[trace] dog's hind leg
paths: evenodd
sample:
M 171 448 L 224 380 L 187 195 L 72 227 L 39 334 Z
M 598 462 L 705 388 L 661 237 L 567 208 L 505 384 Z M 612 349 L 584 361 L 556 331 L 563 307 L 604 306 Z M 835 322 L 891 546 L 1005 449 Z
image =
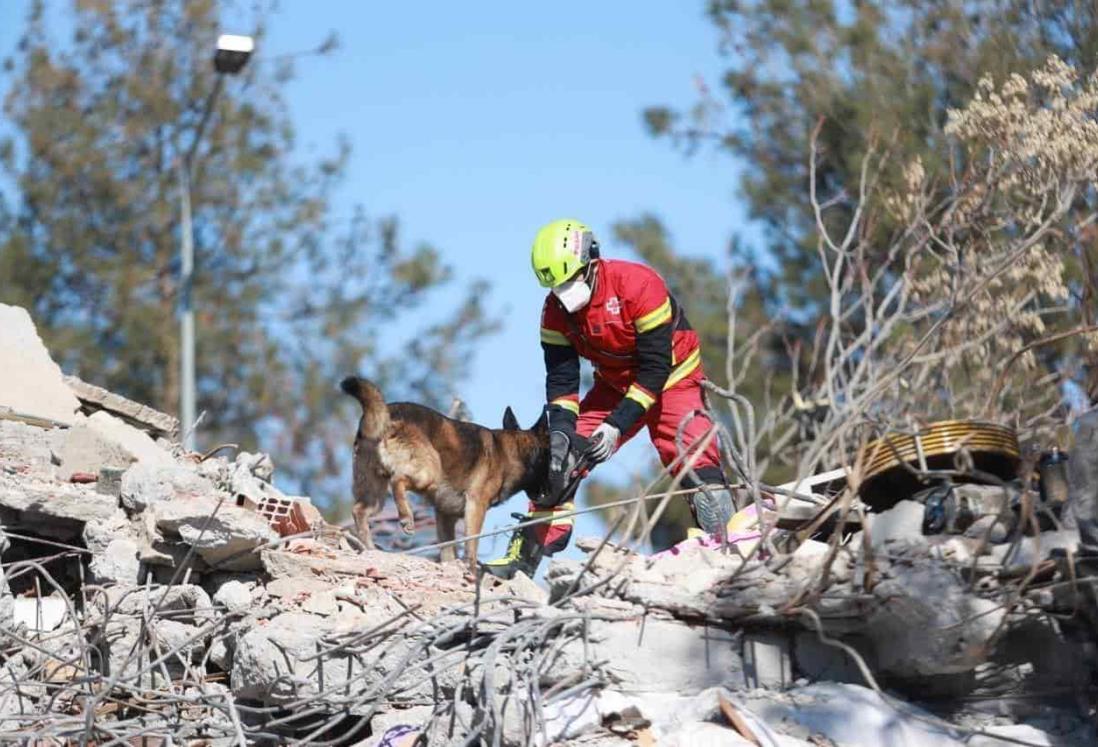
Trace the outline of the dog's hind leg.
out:
M 456 515 L 438 512 L 436 518 L 436 523 L 437 535 L 439 543 L 452 542 L 456 537 L 456 523 L 460 517 Z M 440 562 L 447 562 L 456 560 L 457 556 L 456 545 L 451 544 L 444 547 L 440 548 Z
M 358 500 L 354 503 L 352 509 L 352 513 L 358 538 L 368 550 L 375 550 L 376 546 L 373 540 L 370 525 L 370 518 L 377 513 L 379 506 Z
M 407 497 L 407 481 L 402 478 L 392 481 L 392 490 L 400 521 L 401 528 L 404 533 L 410 535 L 414 533 L 414 516 L 413 511 Z

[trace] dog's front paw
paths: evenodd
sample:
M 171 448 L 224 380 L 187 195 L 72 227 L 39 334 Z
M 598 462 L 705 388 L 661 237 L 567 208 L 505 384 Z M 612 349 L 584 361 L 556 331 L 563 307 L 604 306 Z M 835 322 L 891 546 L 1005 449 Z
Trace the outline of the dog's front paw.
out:
M 405 519 L 400 522 L 401 528 L 404 534 L 409 535 L 414 534 L 415 530 L 414 519 Z

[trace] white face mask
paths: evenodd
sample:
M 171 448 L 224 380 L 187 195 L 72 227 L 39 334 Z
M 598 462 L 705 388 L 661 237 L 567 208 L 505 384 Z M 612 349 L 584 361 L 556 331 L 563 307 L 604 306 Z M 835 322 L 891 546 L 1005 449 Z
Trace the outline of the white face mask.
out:
M 581 279 L 573 279 L 553 288 L 552 292 L 557 296 L 568 313 L 574 313 L 588 304 L 592 295 L 592 289 Z

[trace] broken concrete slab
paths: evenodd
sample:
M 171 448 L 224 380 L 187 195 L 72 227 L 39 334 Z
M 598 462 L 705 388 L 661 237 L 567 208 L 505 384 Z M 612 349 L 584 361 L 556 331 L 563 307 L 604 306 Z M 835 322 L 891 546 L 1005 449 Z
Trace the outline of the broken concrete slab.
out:
M 660 744 L 669 747 L 756 747 L 757 743 L 741 736 L 730 727 L 710 722 L 696 722 L 682 725 L 674 734 L 662 740 Z
M 252 606 L 253 598 L 251 590 L 247 584 L 236 580 L 230 580 L 219 587 L 213 596 L 213 602 L 229 613 L 244 613 Z
M 45 520 L 65 520 L 82 523 L 110 518 L 115 512 L 118 503 L 112 498 L 98 493 L 89 487 L 63 484 L 46 485 L 21 488 L 0 484 L 0 507 L 24 513 L 24 521 Z
M 153 510 L 157 528 L 166 533 L 177 535 L 186 543 L 194 547 L 201 558 L 212 567 L 224 570 L 254 570 L 263 566 L 259 557 L 254 551 L 278 539 L 279 535 L 258 515 L 245 509 L 209 498 L 176 496 L 174 500 L 157 503 Z
M 1003 521 L 999 516 L 987 515 L 979 518 L 965 530 L 964 537 L 986 541 L 992 544 L 1000 544 L 1009 540 L 1010 524 Z
M 64 376 L 64 382 L 76 396 L 85 412 L 89 414 L 102 410 L 122 419 L 129 424 L 148 432 L 153 436 L 172 438 L 178 434 L 179 422 L 177 418 L 84 381 L 75 376 Z
M 126 469 L 136 458 L 114 441 L 106 437 L 85 423 L 80 423 L 64 432 L 57 455 L 60 462 L 58 472 L 59 478 L 68 482 L 74 474 L 81 473 L 98 474 L 102 468 Z
M 253 476 L 259 480 L 268 483 L 272 481 L 274 473 L 274 464 L 269 454 L 261 453 L 239 452 L 236 457 L 232 467 L 234 473 L 245 473 Z
M 0 418 L 0 471 L 16 476 L 32 476 L 44 479 L 54 479 L 57 460 L 56 456 L 67 429 L 47 429 Z
M 842 747 L 875 747 L 879 745 L 905 745 L 909 747 L 961 747 L 960 731 L 943 724 L 928 712 L 881 695 L 871 689 L 849 684 L 821 683 L 791 690 L 784 694 L 768 694 L 764 691 L 756 691 L 744 697 L 741 702 L 754 714 L 776 730 L 795 738 L 806 739 L 819 735 Z
M 548 604 L 549 596 L 546 590 L 539 586 L 528 576 L 519 570 L 513 578 L 500 584 L 502 590 L 518 599 L 524 600 L 537 605 Z M 485 581 L 489 578 L 486 574 Z
M 130 467 L 122 476 L 121 489 L 121 497 L 122 505 L 131 511 L 141 511 L 150 505 L 167 502 L 177 499 L 188 499 L 218 495 L 214 485 L 191 468 L 174 464 L 165 466 L 148 463 L 139 463 Z
M 150 626 L 153 636 L 152 640 L 155 650 L 159 656 L 166 656 L 170 654 L 169 661 L 173 657 L 177 658 L 179 664 L 191 663 L 199 661 L 205 652 L 207 640 L 207 636 L 199 627 L 185 623 L 167 619 L 157 619 Z
M 90 580 L 98 584 L 116 583 L 123 584 L 136 584 L 141 582 L 141 562 L 139 558 L 139 543 L 130 537 L 120 537 L 110 541 L 103 550 L 93 556 L 89 564 Z
M 999 603 L 973 595 L 967 585 L 951 567 L 944 563 L 925 562 L 911 565 L 893 564 L 889 575 L 874 588 L 874 595 L 881 603 L 868 616 L 865 634 L 874 644 L 880 670 L 903 678 L 970 671 L 987 658 L 988 648 L 1006 613 Z
M 319 590 L 314 592 L 301 602 L 301 609 L 306 612 L 322 616 L 329 616 L 338 614 L 339 608 L 335 590 Z
M 886 511 L 876 514 L 870 514 L 867 518 L 869 535 L 874 547 L 879 548 L 891 541 L 902 541 L 921 540 L 925 505 L 914 501 L 902 500 Z
M 147 589 L 143 586 L 116 586 L 108 588 L 92 598 L 89 605 L 91 609 L 90 620 L 95 623 L 103 618 L 118 615 L 140 617 L 150 610 L 155 610 L 163 616 L 170 616 L 173 620 L 193 625 L 204 625 L 214 618 L 215 612 L 209 596 L 202 587 L 192 584 L 179 584 L 171 586 L 160 586 Z
M 1060 550 L 1076 551 L 1079 545 L 1079 533 L 1071 529 L 1044 531 L 1038 535 L 1021 537 L 1017 543 L 999 544 L 990 549 L 991 558 L 997 563 L 1006 566 L 1030 567 L 1035 563 L 1049 557 L 1053 551 Z
M 864 684 L 864 677 L 851 655 L 842 649 L 832 645 L 825 644 L 815 632 L 799 631 L 793 636 L 793 661 L 796 672 L 812 681 L 827 681 L 857 684 Z M 873 667 L 872 644 L 867 640 L 852 636 L 846 636 L 843 642 L 853 648 Z
M 643 619 L 634 621 L 592 621 L 587 641 L 573 641 L 562 647 L 560 666 L 546 676 L 554 683 L 582 670 L 585 653 L 590 655 L 593 660 L 603 662 L 607 676 L 615 689 L 626 692 L 646 692 L 656 690 L 670 690 L 691 695 L 717 685 L 743 682 L 744 669 L 737 642 L 730 632 L 714 627 L 689 625 L 679 621 Z
M 749 689 L 761 688 L 774 689 L 783 689 L 793 685 L 793 676 L 791 652 L 792 648 L 790 636 L 784 632 L 763 630 L 745 633 L 743 637 L 743 656 L 745 684 Z
M 0 369 L 0 407 L 15 412 L 49 419 L 67 425 L 72 425 L 80 403 L 64 381 L 60 367 L 53 361 L 27 311 L 20 307 L 0 303 L 0 353 L 5 363 Z
M 322 640 L 335 631 L 335 624 L 326 618 L 302 612 L 288 612 L 246 630 L 236 642 L 232 665 L 231 688 L 238 698 L 251 698 L 270 703 L 288 703 L 301 698 L 319 695 L 322 687 L 333 692 L 341 689 L 341 684 L 350 684 L 351 678 L 355 677 L 355 689 L 363 688 L 380 679 L 380 672 L 369 678 L 361 678 L 365 664 L 361 658 L 346 652 L 337 653 L 321 661 L 315 656 L 324 646 Z
M 126 513 L 118 507 L 112 514 L 104 518 L 88 521 L 83 528 L 82 536 L 85 546 L 91 553 L 95 554 L 103 552 L 111 542 L 121 537 L 136 538 L 138 535 Z
M 965 740 L 966 747 L 1004 747 L 1008 745 L 1021 744 L 1033 747 L 1073 747 L 1085 743 L 1079 740 L 1090 740 L 1091 734 L 1080 734 L 1061 737 L 1055 736 L 1028 724 L 1014 724 L 1012 725 L 995 725 L 984 728 L 981 734 L 975 734 Z
M 158 444 L 147 434 L 104 411 L 95 413 L 82 422 L 91 430 L 104 439 L 116 445 L 131 456 L 133 460 L 143 464 L 164 467 L 174 467 L 176 463 L 172 455 Z
M 207 655 L 210 662 L 223 672 L 231 672 L 234 645 L 232 643 L 232 637 L 228 636 L 218 636 L 213 639 L 207 651 Z
M 48 597 L 21 597 L 14 600 L 13 613 L 14 624 L 25 626 L 28 630 L 41 633 L 56 630 L 70 616 L 71 610 L 68 600 L 56 596 Z

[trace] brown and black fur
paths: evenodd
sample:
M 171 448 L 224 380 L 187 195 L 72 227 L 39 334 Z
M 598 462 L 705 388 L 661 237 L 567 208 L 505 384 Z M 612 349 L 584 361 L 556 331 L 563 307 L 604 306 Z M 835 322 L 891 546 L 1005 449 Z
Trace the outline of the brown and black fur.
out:
M 341 382 L 341 389 L 361 403 L 362 414 L 354 443 L 353 490 L 355 501 L 353 512 L 357 535 L 367 548 L 375 548 L 368 521 L 381 510 L 388 492 L 392 491 L 404 531 L 412 532 L 413 514 L 406 493 L 411 490 L 435 506 L 439 542 L 455 540 L 455 523 L 463 518 L 467 537 L 481 533 L 487 509 L 524 490 L 533 497 L 546 488 L 548 466 L 548 431 L 544 415 L 531 430 L 521 430 L 510 408 L 504 414 L 504 429 L 496 430 L 452 419 L 428 407 L 411 403 L 386 403 L 377 387 L 365 379 L 350 376 Z M 472 572 L 476 569 L 478 539 L 467 540 L 465 557 Z M 441 548 L 441 561 L 456 559 L 455 545 Z

